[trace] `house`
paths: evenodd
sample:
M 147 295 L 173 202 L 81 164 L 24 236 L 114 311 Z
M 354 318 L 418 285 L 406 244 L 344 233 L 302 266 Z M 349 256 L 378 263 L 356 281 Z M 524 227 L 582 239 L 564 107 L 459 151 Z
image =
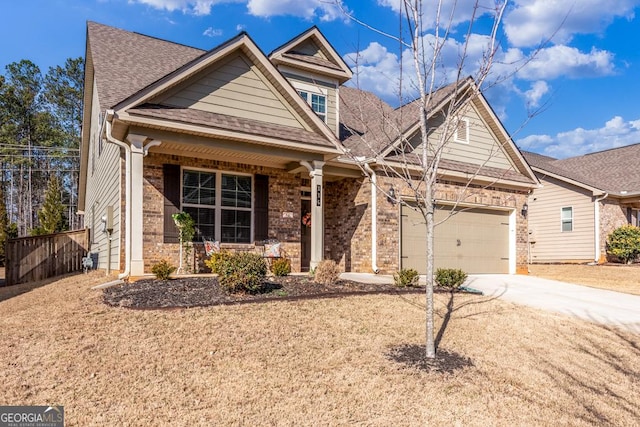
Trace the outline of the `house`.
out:
M 554 158 L 529 152 L 524 154 L 542 185 L 530 195 L 528 203 L 530 256 L 533 263 L 570 262 L 602 262 L 606 260 L 606 237 L 615 229 L 626 224 L 640 225 L 640 172 L 637 167 L 637 160 L 640 156 L 640 144 L 627 146 L 559 160 Z
M 396 202 L 410 196 L 402 182 L 389 171 L 401 163 L 399 144 L 411 144 L 414 153 L 421 153 L 418 111 L 414 101 L 395 110 L 372 94 L 346 86 L 353 73 L 316 26 L 309 29 L 266 55 L 245 32 L 208 51 L 202 50 L 91 22 L 87 26 L 85 83 L 79 203 L 91 232 L 92 252 L 98 253 L 99 268 L 121 272 L 122 276 L 146 274 L 162 258 L 178 265 L 179 253 L 178 233 L 170 215 L 185 210 L 196 220 L 196 269 L 203 259 L 201 238 L 216 239 L 224 249 L 253 250 L 265 239 L 277 239 L 295 271 L 305 271 L 327 258 L 336 260 L 345 271 L 391 273 L 407 266 L 424 270 L 425 227 L 409 204 Z M 443 134 L 443 112 L 465 98 L 465 108 L 456 111 L 460 119 L 440 165 L 437 191 L 438 219 L 455 214 L 436 229 L 436 265 L 462 268 L 469 273 L 513 273 L 526 269 L 528 221 L 521 211 L 529 193 L 537 184 L 536 177 L 482 95 L 473 91 L 474 81 L 467 79 L 433 93 L 434 107 L 429 111 L 430 133 Z

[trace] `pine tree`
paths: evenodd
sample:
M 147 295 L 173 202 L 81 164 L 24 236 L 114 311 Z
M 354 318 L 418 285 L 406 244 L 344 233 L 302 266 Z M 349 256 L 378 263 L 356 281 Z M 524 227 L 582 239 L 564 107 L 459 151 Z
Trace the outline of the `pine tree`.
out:
M 48 184 L 43 205 L 38 214 L 40 225 L 37 229 L 34 230 L 34 234 L 48 234 L 63 231 L 65 227 L 65 220 L 64 216 L 65 208 L 62 202 L 62 186 L 60 181 L 56 175 L 53 175 Z

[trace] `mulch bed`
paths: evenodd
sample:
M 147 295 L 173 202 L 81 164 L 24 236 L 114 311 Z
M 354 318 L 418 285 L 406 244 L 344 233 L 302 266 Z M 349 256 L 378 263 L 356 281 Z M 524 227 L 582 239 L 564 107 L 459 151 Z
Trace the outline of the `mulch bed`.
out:
M 262 292 L 253 294 L 242 293 L 230 294 L 221 289 L 215 277 L 189 277 L 172 279 L 165 281 L 154 279 L 145 279 L 104 289 L 104 301 L 107 305 L 138 309 L 181 308 L 257 302 L 269 300 L 293 300 L 338 297 L 362 294 L 377 294 L 384 293 L 391 294 L 424 293 L 424 287 L 408 288 L 399 288 L 389 284 L 369 284 L 346 280 L 340 280 L 328 286 L 313 282 L 308 276 L 294 275 L 283 277 L 272 277 L 265 280 Z

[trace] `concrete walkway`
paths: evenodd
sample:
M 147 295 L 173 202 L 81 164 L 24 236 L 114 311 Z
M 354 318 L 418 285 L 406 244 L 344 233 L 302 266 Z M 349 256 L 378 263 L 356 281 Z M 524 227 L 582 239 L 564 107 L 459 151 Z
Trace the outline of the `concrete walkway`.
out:
M 470 275 L 465 285 L 482 291 L 485 296 L 493 296 L 512 302 L 550 311 L 569 315 L 597 323 L 620 326 L 630 331 L 640 334 L 640 296 L 604 290 L 531 276 L 515 275 Z M 393 283 L 393 276 L 353 273 L 345 273 L 340 277 L 358 281 L 365 281 L 373 283 Z

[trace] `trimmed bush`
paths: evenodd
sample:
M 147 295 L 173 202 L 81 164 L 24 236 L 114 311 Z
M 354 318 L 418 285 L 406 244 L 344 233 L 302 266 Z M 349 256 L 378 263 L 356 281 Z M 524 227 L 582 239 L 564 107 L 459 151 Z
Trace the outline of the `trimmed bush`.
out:
M 280 277 L 289 275 L 291 272 L 291 261 L 287 258 L 279 258 L 272 261 L 271 266 L 271 272 L 276 276 Z
M 218 281 L 221 287 L 226 291 L 232 293 L 243 292 L 254 293 L 260 290 L 267 271 L 266 263 L 260 254 L 248 252 L 240 252 L 231 254 L 227 257 L 223 257 L 214 264 L 218 277 Z
M 204 261 L 205 265 L 210 268 L 212 272 L 216 274 L 220 274 L 219 267 L 225 262 L 232 256 L 231 252 L 225 250 L 221 250 L 223 251 L 216 252 L 211 255 L 209 259 Z
M 157 279 L 162 280 L 168 280 L 170 275 L 175 272 L 177 268 L 169 263 L 167 260 L 163 259 L 152 267 L 151 271 L 155 275 Z
M 608 237 L 607 248 L 608 252 L 616 257 L 623 263 L 629 263 L 637 258 L 640 253 L 640 227 L 629 225 L 625 225 L 614 230 Z
M 337 282 L 339 278 L 340 273 L 340 269 L 336 262 L 332 260 L 324 260 L 319 263 L 315 269 L 314 274 L 314 281 L 324 285 L 328 285 Z
M 458 288 L 464 283 L 467 278 L 467 274 L 463 271 L 459 269 L 450 269 L 438 268 L 435 275 L 435 280 L 438 285 L 442 287 L 449 288 L 453 290 Z
M 395 286 L 400 287 L 413 287 L 418 286 L 419 280 L 419 273 L 414 269 L 408 269 L 404 268 L 394 274 L 394 280 Z

